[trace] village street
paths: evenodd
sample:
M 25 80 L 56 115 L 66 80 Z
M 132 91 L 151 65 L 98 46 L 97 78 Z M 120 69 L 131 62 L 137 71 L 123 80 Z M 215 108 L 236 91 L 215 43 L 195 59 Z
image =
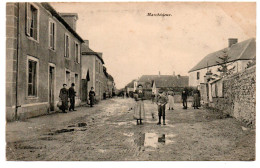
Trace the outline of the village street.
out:
M 144 125 L 136 125 L 136 121 L 133 120 L 133 111 L 134 103 L 133 99 L 114 98 L 102 101 L 93 108 L 85 107 L 78 107 L 76 112 L 62 113 L 58 113 L 29 119 L 24 121 L 10 122 L 6 124 L 6 139 L 7 145 L 6 154 L 7 160 L 28 160 L 55 161 L 59 160 L 68 161 L 87 161 L 140 160 L 220 160 L 254 160 L 255 152 L 255 134 L 253 130 L 242 127 L 238 121 L 232 118 L 223 117 L 219 113 L 203 110 L 205 109 L 194 110 L 189 106 L 188 110 L 183 110 L 181 104 L 175 104 L 175 110 L 172 111 L 166 110 L 166 125 L 156 125 L 157 121 L 157 106 L 149 101 L 145 101 L 146 119 Z M 151 111 L 156 113 L 154 121 L 151 116 Z

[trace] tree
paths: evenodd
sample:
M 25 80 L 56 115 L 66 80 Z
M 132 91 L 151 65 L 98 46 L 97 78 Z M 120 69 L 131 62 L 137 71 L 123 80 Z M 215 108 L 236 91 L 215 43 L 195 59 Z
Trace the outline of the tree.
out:
M 221 51 L 223 52 L 221 56 L 218 57 L 219 59 L 220 60 L 215 62 L 219 65 L 219 66 L 217 70 L 219 73 L 220 71 L 220 75 L 214 74 L 214 76 L 219 77 L 224 77 L 229 75 L 232 74 L 235 68 L 235 66 L 232 66 L 232 62 L 229 62 L 230 58 L 228 55 L 228 51 L 226 50 Z
M 256 59 L 252 59 L 254 60 L 249 61 L 246 68 L 249 68 L 256 65 Z

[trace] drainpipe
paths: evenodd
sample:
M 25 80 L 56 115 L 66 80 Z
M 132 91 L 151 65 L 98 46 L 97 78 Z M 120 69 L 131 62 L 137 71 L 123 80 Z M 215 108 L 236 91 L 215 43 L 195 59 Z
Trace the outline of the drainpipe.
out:
M 15 120 L 18 120 L 18 108 L 22 106 L 19 106 L 18 104 L 18 74 L 19 70 L 18 72 L 19 68 L 18 70 L 19 66 L 18 59 L 19 59 L 19 55 L 20 39 L 19 24 L 19 9 L 20 5 L 18 4 L 20 4 L 18 1 L 17 6 L 17 55 L 16 60 L 17 58 L 16 65 L 16 96 L 15 101 L 16 99 L 15 114 Z

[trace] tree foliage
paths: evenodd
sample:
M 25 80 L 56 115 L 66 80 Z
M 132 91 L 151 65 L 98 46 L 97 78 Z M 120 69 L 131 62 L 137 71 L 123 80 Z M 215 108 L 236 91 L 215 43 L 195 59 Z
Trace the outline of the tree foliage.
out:
M 214 74 L 214 76 L 218 77 L 222 77 L 227 76 L 233 73 L 235 68 L 235 66 L 232 66 L 232 62 L 230 62 L 230 57 L 228 55 L 228 51 L 226 50 L 221 51 L 223 52 L 221 56 L 217 57 L 220 59 L 217 61 L 216 62 L 219 66 L 217 70 L 219 73 L 220 71 L 220 75 Z

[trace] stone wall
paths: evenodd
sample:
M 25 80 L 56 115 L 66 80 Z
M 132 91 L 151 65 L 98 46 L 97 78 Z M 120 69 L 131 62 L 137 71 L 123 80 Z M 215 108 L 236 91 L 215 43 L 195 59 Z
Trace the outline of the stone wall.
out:
M 223 97 L 221 97 L 213 98 L 213 102 L 209 104 L 211 105 L 210 106 L 234 117 L 240 121 L 244 122 L 245 123 L 249 126 L 251 126 L 255 127 L 256 105 L 256 67 L 254 66 L 240 73 L 235 74 L 223 80 Z

